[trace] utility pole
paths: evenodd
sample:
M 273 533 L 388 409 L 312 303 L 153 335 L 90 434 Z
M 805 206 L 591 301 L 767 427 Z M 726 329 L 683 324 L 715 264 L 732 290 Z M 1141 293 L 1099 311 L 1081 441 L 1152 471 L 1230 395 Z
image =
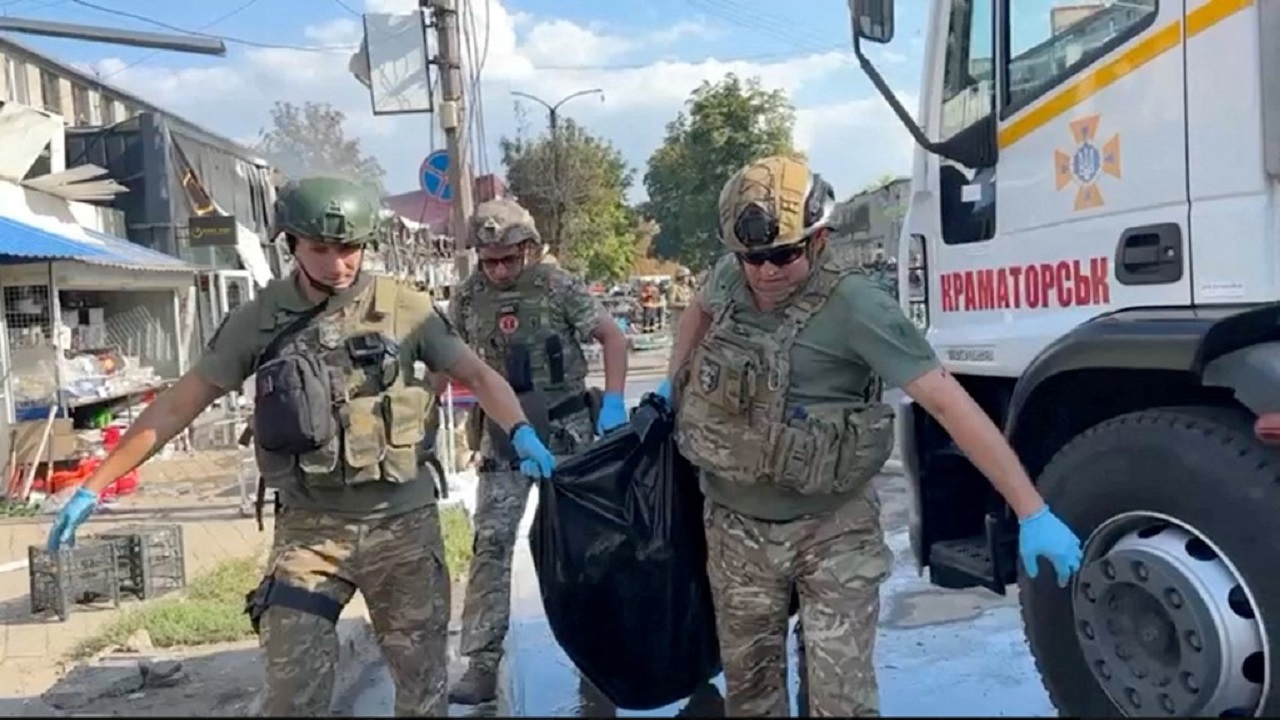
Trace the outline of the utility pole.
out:
M 467 0 L 418 0 L 421 9 L 431 11 L 437 36 L 438 55 L 433 62 L 439 67 L 441 102 L 437 111 L 441 128 L 445 134 L 446 148 L 449 158 L 449 181 L 452 191 L 452 225 L 455 247 L 454 263 L 459 283 L 470 273 L 468 240 L 470 218 L 473 211 L 473 184 L 465 133 L 466 122 L 460 29 L 458 4 Z
M 599 94 L 603 103 L 604 97 L 603 90 L 596 88 L 576 92 L 564 97 L 554 104 L 548 103 L 537 96 L 513 90 L 513 95 L 525 98 L 536 102 L 547 108 L 553 155 L 553 181 L 555 189 L 554 206 L 554 234 L 552 247 L 558 261 L 562 248 L 562 220 L 565 207 L 561 168 L 561 146 L 559 132 L 559 109 L 570 100 L 587 95 Z

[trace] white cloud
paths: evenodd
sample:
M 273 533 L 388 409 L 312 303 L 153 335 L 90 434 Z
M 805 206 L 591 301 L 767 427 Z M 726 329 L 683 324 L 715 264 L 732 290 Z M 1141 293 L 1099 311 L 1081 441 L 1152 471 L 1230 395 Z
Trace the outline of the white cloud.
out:
M 461 19 L 476 29 L 478 46 L 488 39 L 481 92 L 490 171 L 501 171 L 496 140 L 518 130 L 511 91 L 530 93 L 551 102 L 586 88 L 602 88 L 606 102 L 588 97 L 568 103 L 562 111 L 615 142 L 642 176 L 645 160 L 661 140 L 665 126 L 700 82 L 719 79 L 728 72 L 760 77 L 766 87 L 784 89 L 794 97 L 825 98 L 818 104 L 800 104 L 797 114 L 797 140 L 843 197 L 884 172 L 905 172 L 909 169 L 910 141 L 879 96 L 850 99 L 847 88 L 860 82 L 861 74 L 849 53 L 831 51 L 769 62 L 709 59 L 697 63 L 670 61 L 628 66 L 627 59 L 650 57 L 693 39 L 715 37 L 716 27 L 702 20 L 683 20 L 657 32 L 639 33 L 586 26 L 564 19 L 512 13 L 498 0 L 471 4 L 475 17 Z M 347 112 L 349 128 L 388 171 L 387 188 L 394 193 L 415 189 L 419 160 L 443 141 L 432 115 L 372 117 L 368 92 L 347 70 L 351 50 L 308 51 L 250 48 L 204 68 L 173 69 L 150 63 L 128 68 L 112 57 L 93 64 L 110 81 L 227 137 L 252 138 L 266 124 L 274 101 L 325 101 Z M 344 17 L 306 28 L 307 42 L 328 48 L 358 45 L 362 28 L 356 18 Z M 417 0 L 365 0 L 368 12 L 405 12 L 417 7 Z M 530 105 L 527 119 L 535 131 L 543 128 L 543 108 Z

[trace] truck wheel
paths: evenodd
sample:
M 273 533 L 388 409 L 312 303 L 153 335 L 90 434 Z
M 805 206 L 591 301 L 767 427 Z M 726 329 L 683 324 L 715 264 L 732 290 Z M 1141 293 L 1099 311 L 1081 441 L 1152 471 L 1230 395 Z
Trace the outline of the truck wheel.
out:
M 1076 437 L 1051 460 L 1038 483 L 1052 509 L 1084 540 L 1084 563 L 1067 589 L 1058 588 L 1052 570 L 1043 562 L 1034 582 L 1020 570 L 1019 585 L 1023 619 L 1028 642 L 1049 697 L 1062 715 L 1202 717 L 1280 714 L 1280 701 L 1272 691 L 1279 677 L 1268 639 L 1280 637 L 1280 572 L 1276 572 L 1280 523 L 1280 456 L 1253 437 L 1251 417 L 1241 411 L 1204 407 L 1181 407 L 1149 410 L 1113 418 Z

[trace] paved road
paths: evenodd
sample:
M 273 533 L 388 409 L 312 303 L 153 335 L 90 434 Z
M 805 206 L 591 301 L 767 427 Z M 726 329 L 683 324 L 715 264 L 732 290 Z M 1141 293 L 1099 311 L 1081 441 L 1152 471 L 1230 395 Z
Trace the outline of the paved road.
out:
M 1002 598 L 984 591 L 944 591 L 933 587 L 917 575 L 906 534 L 908 490 L 902 477 L 883 474 L 877 481 L 883 502 L 887 540 L 896 557 L 894 572 L 882 589 L 883 606 L 877 650 L 883 714 L 887 716 L 1056 716 L 1040 684 L 1024 642 L 1015 595 Z M 544 616 L 528 546 L 523 540 L 517 550 L 513 583 L 512 630 L 508 639 L 508 658 L 504 664 L 503 695 L 496 707 L 451 708 L 452 716 L 547 716 L 570 717 L 671 717 L 681 708 L 677 705 L 646 712 L 616 711 L 592 692 L 583 693 L 576 671 L 555 643 Z M 385 671 L 354 700 L 354 709 L 364 716 L 390 716 L 392 689 Z M 658 379 L 632 380 L 628 388 L 631 403 L 657 386 Z M 537 501 L 532 498 L 521 535 L 525 537 Z M 710 716 L 716 712 L 694 707 L 689 714 Z

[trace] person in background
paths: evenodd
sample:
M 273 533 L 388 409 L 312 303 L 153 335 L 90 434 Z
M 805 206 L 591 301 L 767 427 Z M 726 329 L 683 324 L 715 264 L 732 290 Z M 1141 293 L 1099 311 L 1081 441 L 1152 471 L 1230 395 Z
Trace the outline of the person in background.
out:
M 556 265 L 541 261 L 542 241 L 531 215 L 512 199 L 497 199 L 480 204 L 472 219 L 470 243 L 478 250 L 480 269 L 460 285 L 449 311 L 461 335 L 492 368 L 505 372 L 514 357 L 528 357 L 527 379 L 507 378 L 522 392 L 536 393 L 553 410 L 550 447 L 557 454 L 572 454 L 591 440 L 629 421 L 624 401 L 627 355 L 626 341 L 618 325 L 582 281 Z M 530 488 L 529 481 L 503 464 L 487 434 L 480 439 L 480 478 L 474 522 L 476 536 L 464 602 L 460 651 L 468 660 L 467 670 L 450 691 L 451 702 L 473 706 L 496 698 L 497 671 L 509 626 L 511 567 L 519 524 L 524 514 Z M 586 386 L 587 366 L 583 345 L 594 337 L 602 346 L 605 387 L 596 422 L 592 424 L 592 408 Z
M 894 450 L 893 409 L 881 400 L 884 385 L 900 387 L 940 423 L 1014 510 L 1020 524 L 1019 551 L 1026 573 L 1035 578 L 1040 558 L 1049 560 L 1061 585 L 1080 567 L 1080 539 L 1048 508 L 999 429 L 938 361 L 927 341 L 879 284 L 857 271 L 855 263 L 826 242 L 835 192 L 803 160 L 777 155 L 750 163 L 727 180 L 719 199 L 719 233 L 726 250 L 680 322 L 667 377 L 656 393 L 676 404 L 678 447 L 701 470 L 708 561 L 727 689 L 726 702 L 729 716 L 787 716 L 784 651 L 789 604 L 795 591 L 807 660 L 808 710 L 817 716 L 872 716 L 880 714 L 874 656 L 880 586 L 890 572 L 892 556 L 883 540 L 879 501 L 871 482 Z

